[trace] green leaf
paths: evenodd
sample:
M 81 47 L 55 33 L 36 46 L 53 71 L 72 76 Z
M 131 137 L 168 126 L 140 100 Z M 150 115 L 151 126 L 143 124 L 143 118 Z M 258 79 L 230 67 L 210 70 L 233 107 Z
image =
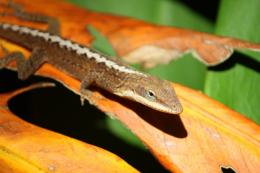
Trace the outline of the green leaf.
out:
M 130 0 L 132 1 L 124 0 L 97 0 L 93 1 L 89 0 L 84 1 L 78 0 L 73 0 L 73 2 L 86 7 L 93 10 L 129 16 L 145 20 L 150 22 L 172 26 L 177 26 L 196 29 L 202 31 L 213 32 L 213 25 L 207 20 L 181 3 L 177 1 L 161 0 Z M 184 55 L 181 59 L 166 65 L 161 65 L 153 69 L 146 71 L 148 72 L 165 79 L 169 80 L 186 85 L 195 89 L 203 90 L 204 86 L 204 82 L 206 73 L 206 67 L 191 56 L 193 55 Z M 97 39 L 101 38 L 95 33 L 95 48 L 101 51 L 108 48 L 101 48 L 103 47 L 107 47 L 107 44 L 97 44 Z M 184 69 L 190 69 L 188 70 L 182 70 Z
M 114 56 L 116 56 L 116 53 L 112 47 L 112 46 L 106 38 L 99 32 L 98 31 L 97 29 L 90 25 L 88 25 L 86 29 L 91 33 L 91 35 L 95 38 L 91 45 L 92 48 L 97 50 L 107 55 Z
M 200 90 L 202 91 L 204 86 L 205 79 L 206 73 L 206 66 L 193 57 L 191 54 L 185 54 L 187 55 L 183 55 L 179 60 L 173 61 L 166 65 L 159 65 L 156 67 L 152 69 L 146 71 L 153 75 L 167 80 L 177 82 L 182 84 L 186 86 L 189 86 L 195 89 Z
M 108 12 L 108 13 L 120 15 L 132 17 L 154 23 L 159 24 L 163 24 L 171 26 L 175 26 L 189 28 L 207 32 L 213 32 L 213 24 L 211 23 L 205 18 L 201 16 L 197 13 L 191 9 L 190 9 L 181 3 L 175 0 L 69 0 L 72 2 L 89 9 L 101 12 Z
M 260 94 L 259 90 L 260 86 L 260 64 L 259 62 L 260 58 L 259 54 L 253 53 L 245 53 L 250 56 L 243 55 L 239 53 L 236 53 L 226 62 L 218 67 L 212 69 L 207 75 L 205 87 L 205 92 L 210 96 L 218 100 L 241 113 L 252 119 L 258 123 L 260 123 L 260 111 L 259 107 L 260 103 Z M 255 42 L 260 42 L 260 4 L 260 0 L 247 0 L 249 1 L 241 0 L 222 0 L 221 3 L 216 28 L 216 33 L 222 35 L 231 36 Z
M 133 146 L 137 147 L 141 149 L 146 150 L 146 149 L 142 142 L 128 129 L 124 126 L 123 127 L 122 123 L 115 119 L 107 118 L 106 121 L 106 123 L 108 127 L 109 128 L 111 133 L 112 133 L 116 136 L 122 139 Z
M 207 20 L 178 1 L 160 0 L 111 0 L 87 0 L 83 1 L 79 0 L 70 0 L 89 9 L 116 14 L 129 16 L 159 24 L 164 24 L 170 26 L 174 26 L 190 28 L 202 31 L 209 32 L 213 32 L 213 25 Z M 169 64 L 165 65 L 161 65 L 153 69 L 147 71 L 147 72 L 165 79 L 180 83 L 193 88 L 201 90 L 203 89 L 206 72 L 206 67 L 189 54 L 176 61 L 173 61 Z M 142 149 L 144 147 L 137 138 L 133 137 L 133 134 L 127 129 L 114 120 L 107 118 L 107 124 L 110 132 L 119 137 L 123 140 Z M 112 47 L 104 36 L 99 33 L 93 26 L 88 26 L 88 30 L 93 35 L 95 39 L 91 46 L 100 51 L 110 55 L 114 55 Z

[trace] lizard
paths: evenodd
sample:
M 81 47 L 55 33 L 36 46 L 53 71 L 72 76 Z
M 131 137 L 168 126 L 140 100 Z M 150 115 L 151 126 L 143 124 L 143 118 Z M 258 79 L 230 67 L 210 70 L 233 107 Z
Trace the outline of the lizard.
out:
M 16 61 L 16 65 L 19 79 L 24 80 L 36 72 L 44 63 L 48 63 L 52 65 L 56 68 L 81 81 L 80 90 L 80 94 L 87 98 L 92 93 L 89 89 L 90 86 L 95 86 L 105 90 L 113 94 L 142 104 L 155 110 L 171 114 L 180 114 L 183 110 L 182 106 L 170 82 L 134 69 L 123 62 L 119 60 L 103 54 L 89 47 L 61 37 L 59 33 L 59 23 L 54 21 L 52 17 L 24 12 L 21 7 L 16 4 L 10 4 L 9 5 L 14 11 L 15 16 L 24 20 L 43 22 L 48 22 L 48 26 L 47 31 L 9 23 L 4 22 L 0 22 L 0 37 L 28 49 L 31 53 L 27 60 L 21 52 L 11 52 L 4 55 L 0 60 L 0 69 L 4 68 L 11 62 Z

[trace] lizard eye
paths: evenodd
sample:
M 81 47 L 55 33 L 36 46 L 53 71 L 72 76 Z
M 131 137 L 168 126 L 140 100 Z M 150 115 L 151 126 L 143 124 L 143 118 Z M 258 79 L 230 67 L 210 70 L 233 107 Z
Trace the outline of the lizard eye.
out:
M 146 98 L 150 100 L 155 100 L 155 94 L 152 90 L 148 90 L 146 93 Z

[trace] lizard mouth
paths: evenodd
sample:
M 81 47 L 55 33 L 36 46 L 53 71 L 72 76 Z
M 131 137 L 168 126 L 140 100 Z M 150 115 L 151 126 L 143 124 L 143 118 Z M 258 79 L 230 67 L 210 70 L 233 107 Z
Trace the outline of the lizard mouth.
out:
M 179 114 L 183 112 L 183 109 L 181 104 L 179 103 L 169 106 L 162 105 L 162 104 L 155 103 L 151 106 L 152 105 L 148 105 L 144 104 L 147 106 L 159 111 L 170 114 Z
M 126 91 L 118 93 L 113 93 L 115 94 L 122 97 L 135 101 L 146 106 L 158 111 L 170 114 L 180 114 L 183 110 L 181 103 L 178 101 L 176 102 L 172 105 L 161 104 L 161 103 L 150 101 L 147 99 L 139 95 L 134 93 L 135 92 L 128 90 L 130 91 Z

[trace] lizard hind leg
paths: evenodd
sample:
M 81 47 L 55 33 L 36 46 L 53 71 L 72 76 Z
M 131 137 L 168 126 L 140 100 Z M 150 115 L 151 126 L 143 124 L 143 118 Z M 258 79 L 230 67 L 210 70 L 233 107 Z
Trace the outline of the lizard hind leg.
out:
M 4 68 L 5 67 L 9 64 L 14 61 L 16 61 L 17 65 L 16 63 L 18 74 L 18 78 L 24 80 L 26 79 L 36 71 L 38 70 L 41 65 L 45 62 L 47 57 L 45 55 L 44 51 L 40 49 L 34 49 L 31 54 L 28 60 L 27 60 L 21 52 L 12 52 L 6 55 L 0 59 L 0 69 Z
M 32 22 L 45 23 L 48 25 L 47 31 L 52 34 L 56 35 L 60 35 L 60 24 L 59 20 L 53 17 L 39 14 L 37 13 L 32 13 L 24 11 L 24 9 L 19 4 L 15 3 L 10 0 L 8 0 L 7 6 L 6 4 L 5 7 L 11 9 L 13 13 L 12 14 L 16 17 L 20 19 Z M 3 13 L 3 17 L 5 15 L 9 15 L 11 14 L 7 14 Z M 2 6 L 4 5 L 2 4 L 1 4 Z

